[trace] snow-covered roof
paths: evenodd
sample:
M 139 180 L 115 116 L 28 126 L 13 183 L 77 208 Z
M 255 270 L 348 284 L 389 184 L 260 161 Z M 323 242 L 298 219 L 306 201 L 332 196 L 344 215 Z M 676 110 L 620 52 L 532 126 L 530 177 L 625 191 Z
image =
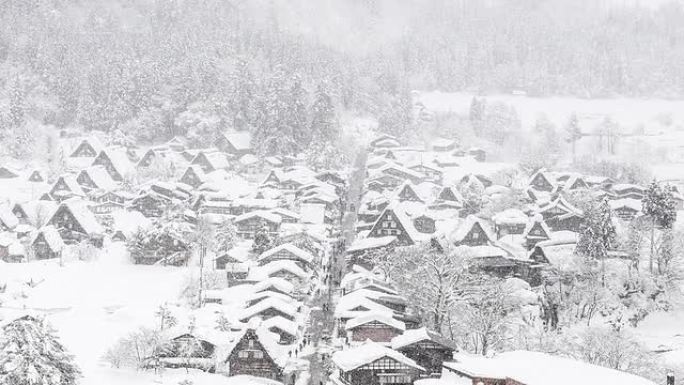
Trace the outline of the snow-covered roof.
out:
M 294 318 L 297 313 L 297 307 L 291 303 L 285 302 L 276 298 L 272 297 L 263 300 L 247 308 L 243 309 L 240 313 L 239 320 L 245 321 L 269 309 L 274 309 Z
M 258 260 L 261 261 L 266 260 L 277 253 L 282 251 L 286 251 L 292 254 L 296 258 L 308 263 L 312 262 L 314 257 L 310 253 L 306 251 L 301 249 L 293 244 L 290 243 L 286 243 L 279 246 L 270 249 L 264 252 L 259 256 Z
M 449 240 L 453 243 L 457 243 L 462 241 L 469 233 L 475 225 L 479 225 L 482 229 L 489 240 L 491 241 L 496 239 L 488 225 L 482 219 L 477 217 L 473 215 L 469 215 L 465 220 L 460 223 L 456 230 L 449 235 Z
M 59 233 L 55 227 L 51 225 L 46 225 L 38 231 L 33 239 L 34 242 L 38 235 L 43 234 L 44 239 L 50 249 L 54 252 L 58 252 L 62 250 L 65 245 Z
M 299 214 L 295 212 L 282 207 L 276 207 L 276 208 L 269 210 L 273 213 L 281 216 L 282 217 L 287 217 L 292 218 L 297 220 L 301 219 Z
M 276 277 L 269 277 L 265 279 L 258 282 L 253 285 L 254 292 L 259 292 L 273 288 L 284 293 L 292 293 L 294 290 L 294 285 L 290 282 L 282 278 Z
M 370 249 L 389 246 L 396 240 L 396 236 L 386 236 L 382 237 L 378 237 L 360 238 L 355 239 L 349 248 L 347 248 L 347 252 L 355 252 Z
M 420 342 L 427 341 L 431 341 L 440 344 L 445 347 L 453 350 L 457 350 L 455 343 L 446 339 L 436 332 L 431 331 L 424 327 L 420 328 L 406 330 L 404 333 L 395 337 L 391 341 L 391 345 L 392 349 L 399 350 L 404 347 Z
M 453 146 L 457 143 L 455 141 L 451 139 L 441 138 L 436 138 L 430 143 L 432 147 L 446 147 Z
M 60 207 L 54 212 L 53 217 L 57 214 L 63 206 L 70 211 L 75 219 L 83 228 L 87 234 L 103 234 L 104 230 L 100 224 L 97 221 L 93 213 L 89 210 L 88 205 L 89 203 L 80 199 L 71 199 L 61 203 Z M 52 224 L 52 219 L 48 222 Z
M 527 222 L 526 226 L 522 234 L 524 238 L 525 237 L 540 237 L 538 236 L 530 236 L 530 231 L 534 228 L 537 223 L 544 232 L 549 239 L 552 233 L 552 232 L 543 219 L 541 215 L 537 214 Z
M 300 204 L 301 223 L 319 224 L 323 224 L 325 217 L 325 205 L 321 203 L 308 203 L 304 202 Z
M 19 222 L 17 217 L 13 213 L 11 208 L 3 204 L 0 208 L 0 224 L 4 224 L 9 230 L 13 229 L 17 226 Z
M 282 219 L 282 216 L 267 211 L 261 210 L 255 210 L 235 217 L 234 222 L 237 223 L 253 218 L 257 217 L 268 221 L 274 223 L 281 223 Z
M 366 324 L 372 322 L 378 322 L 389 326 L 402 332 L 407 329 L 405 323 L 394 318 L 386 313 L 382 312 L 372 312 L 350 319 L 346 322 L 345 326 L 345 330 L 350 330 L 355 328 Z
M 298 327 L 297 323 L 286 319 L 280 316 L 276 316 L 264 321 L 261 325 L 263 327 L 270 330 L 272 328 L 277 328 L 293 336 L 297 336 Z
M 104 154 L 110 159 L 112 165 L 117 172 L 123 177 L 124 177 L 128 174 L 135 172 L 135 164 L 131 161 L 126 153 L 125 149 L 121 148 L 109 148 L 101 151 L 98 157 Z
M 117 184 L 110 175 L 104 167 L 104 166 L 97 165 L 95 166 L 91 166 L 81 171 L 81 173 L 86 174 L 91 180 L 95 184 L 96 188 L 107 190 L 112 190 L 117 188 Z
M 525 385 L 574 385 L 578 384 L 587 385 L 604 385 L 609 384 L 632 385 L 656 385 L 651 381 L 635 375 L 613 369 L 590 364 L 580 361 L 539 352 L 523 351 L 512 351 L 499 354 L 491 358 L 481 356 L 462 353 L 454 355 L 455 362 L 445 362 L 444 367 L 466 374 L 471 377 L 504 379 L 509 378 Z
M 494 215 L 491 219 L 498 225 L 510 225 L 523 224 L 525 225 L 530 221 L 527 215 L 519 209 L 511 208 L 512 209 L 507 209 Z
M 239 162 L 243 165 L 247 166 L 255 164 L 259 162 L 259 158 L 252 154 L 246 154 L 239 158 Z
M 82 189 L 79 183 L 77 182 L 76 175 L 70 174 L 64 174 L 66 175 L 61 175 L 53 185 L 50 191 L 53 195 L 55 192 L 55 188 L 61 181 L 73 195 L 84 196 L 86 195 Z
M 298 266 L 295 261 L 289 260 L 274 260 L 251 270 L 248 279 L 251 280 L 261 280 L 271 276 L 281 271 L 285 271 L 294 275 L 300 278 L 307 278 L 311 275 Z
M 251 134 L 247 131 L 232 131 L 223 135 L 226 139 L 236 150 L 241 151 L 246 151 L 251 150 Z
M 637 211 L 637 212 L 642 210 L 642 204 L 641 200 L 636 199 L 632 198 L 624 198 L 620 199 L 610 200 L 609 203 L 610 207 L 614 210 L 620 208 L 628 208 Z
M 425 370 L 414 361 L 394 350 L 374 342 L 368 341 L 362 345 L 344 350 L 335 352 L 332 356 L 332 360 L 341 371 L 346 372 L 353 370 L 382 358 L 387 357 L 407 366 L 421 371 Z

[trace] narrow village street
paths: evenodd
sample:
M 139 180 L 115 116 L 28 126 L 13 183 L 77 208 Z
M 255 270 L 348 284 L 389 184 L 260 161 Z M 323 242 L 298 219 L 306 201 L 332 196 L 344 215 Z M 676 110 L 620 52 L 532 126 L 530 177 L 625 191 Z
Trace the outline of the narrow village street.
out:
M 307 357 L 310 363 L 310 385 L 322 385 L 327 383 L 329 374 L 332 367 L 330 358 L 333 351 L 332 340 L 334 334 L 334 297 L 339 295 L 339 285 L 345 269 L 345 251 L 354 239 L 355 234 L 356 214 L 360 199 L 366 172 L 365 167 L 367 153 L 364 148 L 358 154 L 355 160 L 354 168 L 349 178 L 348 182 L 346 211 L 342 219 L 340 233 L 345 242 L 338 247 L 333 247 L 323 276 L 327 280 L 321 291 L 314 295 L 310 304 L 312 310 L 309 317 L 309 321 L 305 335 L 309 343 L 314 349 L 314 353 Z

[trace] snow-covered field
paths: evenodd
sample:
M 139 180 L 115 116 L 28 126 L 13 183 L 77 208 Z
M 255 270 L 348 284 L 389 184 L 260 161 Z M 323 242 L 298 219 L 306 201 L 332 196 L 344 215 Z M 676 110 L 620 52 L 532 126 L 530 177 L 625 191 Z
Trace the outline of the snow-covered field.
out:
M 607 115 L 616 122 L 627 129 L 634 128 L 640 124 L 655 124 L 655 120 L 670 117 L 673 123 L 673 128 L 678 129 L 684 128 L 684 100 L 644 99 L 623 98 L 607 99 L 584 99 L 573 97 L 549 97 L 541 98 L 524 96 L 500 94 L 490 95 L 474 95 L 470 93 L 451 93 L 435 91 L 436 92 L 418 92 L 417 99 L 429 110 L 435 112 L 452 112 L 467 115 L 473 96 L 486 98 L 488 103 L 498 101 L 515 107 L 523 127 L 529 127 L 533 125 L 540 114 L 546 114 L 551 121 L 558 126 L 562 126 L 566 124 L 570 115 L 574 112 L 580 117 L 591 118 L 602 118 Z
M 4 310 L 21 312 L 25 306 L 27 310 L 47 315 L 47 319 L 56 330 L 59 337 L 69 352 L 75 355 L 77 363 L 83 372 L 82 385 L 152 384 L 155 376 L 112 369 L 101 361 L 102 354 L 118 339 L 142 325 L 152 325 L 155 311 L 162 303 L 177 301 L 178 292 L 187 276 L 187 268 L 131 265 L 127 260 L 127 254 L 122 244 L 113 243 L 97 260 L 86 262 L 69 262 L 60 268 L 58 260 L 20 264 L 1 264 L 0 269 L 0 282 L 7 283 L 7 291 L 3 299 Z M 30 281 L 38 282 L 32 289 L 25 283 Z

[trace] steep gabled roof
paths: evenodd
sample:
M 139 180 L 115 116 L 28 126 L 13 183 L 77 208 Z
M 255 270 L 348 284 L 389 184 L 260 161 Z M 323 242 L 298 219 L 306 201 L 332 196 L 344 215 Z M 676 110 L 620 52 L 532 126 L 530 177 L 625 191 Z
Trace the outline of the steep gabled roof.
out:
M 477 217 L 473 215 L 469 215 L 456 229 L 449 237 L 449 238 L 452 243 L 458 243 L 464 240 L 464 239 L 471 231 L 474 227 L 479 226 L 484 232 L 490 242 L 494 241 L 496 239 L 492 233 L 488 225 L 482 219 Z
M 260 218 L 272 223 L 281 223 L 282 217 L 276 214 L 266 211 L 260 210 L 256 210 L 237 216 L 234 220 L 234 222 L 237 223 L 253 218 Z
M 286 243 L 279 246 L 270 249 L 264 252 L 259 256 L 258 260 L 261 261 L 268 259 L 272 256 L 282 251 L 286 251 L 291 254 L 298 259 L 304 262 L 309 263 L 313 261 L 314 257 L 309 253 L 290 243 Z
M 370 364 L 382 358 L 386 357 L 412 368 L 421 371 L 426 371 L 414 361 L 394 350 L 386 347 L 374 342 L 366 341 L 363 345 L 336 352 L 332 355 L 332 360 L 339 369 L 343 372 L 347 372 L 358 368 L 365 365 Z
M 373 322 L 377 322 L 386 325 L 403 332 L 406 328 L 405 323 L 394 318 L 383 312 L 374 312 L 370 311 L 368 314 L 362 315 L 348 320 L 345 324 L 345 329 L 350 330 L 363 325 Z
M 391 342 L 392 349 L 397 350 L 401 350 L 401 349 L 420 342 L 430 341 L 448 349 L 454 350 L 458 350 L 458 349 L 455 343 L 445 338 L 439 334 L 424 327 L 423 328 L 407 330 L 401 335 L 394 337 Z

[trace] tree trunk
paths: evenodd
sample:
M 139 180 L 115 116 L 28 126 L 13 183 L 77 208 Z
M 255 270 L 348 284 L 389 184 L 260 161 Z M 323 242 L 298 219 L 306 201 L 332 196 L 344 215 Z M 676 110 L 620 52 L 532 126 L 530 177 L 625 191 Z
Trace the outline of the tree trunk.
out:
M 655 218 L 653 218 L 652 221 L 651 231 L 650 244 L 649 268 L 649 272 L 652 274 L 653 273 L 653 269 L 654 249 L 654 245 L 655 225 Z

